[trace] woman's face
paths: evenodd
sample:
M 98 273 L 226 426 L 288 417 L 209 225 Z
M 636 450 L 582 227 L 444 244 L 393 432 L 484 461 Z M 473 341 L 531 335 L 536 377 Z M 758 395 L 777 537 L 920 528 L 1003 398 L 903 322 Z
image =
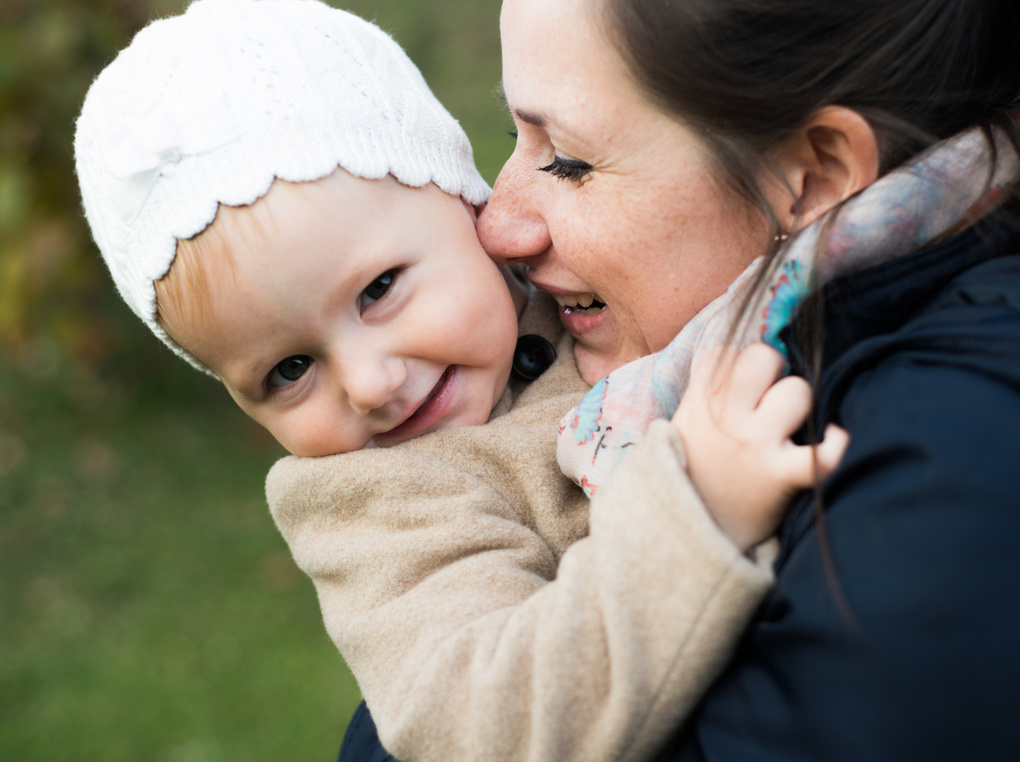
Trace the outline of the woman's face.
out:
M 516 148 L 497 180 L 492 198 L 479 221 L 478 232 L 487 251 L 497 262 L 526 262 L 533 284 L 558 297 L 563 324 L 576 339 L 575 352 L 581 375 L 590 383 L 630 360 L 663 348 L 695 314 L 721 293 L 765 247 L 766 227 L 762 216 L 718 186 L 717 176 L 695 133 L 646 98 L 599 24 L 598 4 L 585 0 L 504 0 L 502 9 L 503 87 L 518 132 Z

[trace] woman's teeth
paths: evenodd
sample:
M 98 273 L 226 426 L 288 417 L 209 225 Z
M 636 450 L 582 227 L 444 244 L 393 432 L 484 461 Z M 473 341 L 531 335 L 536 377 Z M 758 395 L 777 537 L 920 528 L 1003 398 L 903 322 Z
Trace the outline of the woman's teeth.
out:
M 587 293 L 565 296 L 557 295 L 555 298 L 558 304 L 569 312 L 575 312 L 592 315 L 600 312 L 606 308 L 605 303 L 600 300 L 595 293 Z

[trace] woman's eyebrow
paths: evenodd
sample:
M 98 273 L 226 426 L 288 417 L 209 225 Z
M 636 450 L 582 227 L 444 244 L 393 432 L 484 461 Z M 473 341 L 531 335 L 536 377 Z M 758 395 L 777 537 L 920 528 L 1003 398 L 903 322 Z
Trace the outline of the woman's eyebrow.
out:
M 508 102 L 505 91 L 502 85 L 498 89 L 497 96 L 510 113 L 514 118 L 539 128 L 543 128 L 546 122 L 545 118 L 535 113 L 512 107 Z

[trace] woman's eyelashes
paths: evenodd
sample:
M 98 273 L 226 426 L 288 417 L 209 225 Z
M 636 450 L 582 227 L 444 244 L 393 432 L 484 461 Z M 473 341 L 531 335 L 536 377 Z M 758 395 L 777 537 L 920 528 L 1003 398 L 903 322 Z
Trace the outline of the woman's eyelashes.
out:
M 363 311 L 373 304 L 386 296 L 391 289 L 398 275 L 398 269 L 392 269 L 385 272 L 374 280 L 363 290 L 359 296 L 359 309 Z
M 546 166 L 540 167 L 540 171 L 546 172 L 558 178 L 570 180 L 578 184 L 593 171 L 593 166 L 586 162 L 579 160 L 563 158 L 555 155 L 553 162 Z
M 308 370 L 313 362 L 312 358 L 306 355 L 296 355 L 287 358 L 276 365 L 266 378 L 266 384 L 270 391 L 280 389 L 288 386 L 299 380 Z
M 553 162 L 538 169 L 542 171 L 561 179 L 566 179 L 579 183 L 593 171 L 594 167 L 585 161 L 564 158 L 554 154 Z M 508 136 L 517 141 L 519 137 L 519 129 L 514 129 L 507 132 Z

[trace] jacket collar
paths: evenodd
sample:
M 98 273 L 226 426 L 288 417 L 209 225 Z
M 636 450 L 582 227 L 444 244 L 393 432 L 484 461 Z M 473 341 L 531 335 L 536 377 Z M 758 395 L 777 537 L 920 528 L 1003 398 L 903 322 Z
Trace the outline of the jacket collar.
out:
M 830 368 L 848 349 L 869 338 L 894 331 L 901 326 L 954 279 L 973 266 L 997 257 L 1020 252 L 1020 206 L 1014 205 L 1010 210 L 974 225 L 953 237 L 909 255 L 834 280 L 820 290 L 819 295 L 807 299 L 789 325 L 779 336 L 789 346 L 791 371 L 810 379 L 813 337 L 818 323 L 822 323 L 823 337 L 822 368 Z M 823 309 L 821 322 L 817 318 L 819 308 Z

